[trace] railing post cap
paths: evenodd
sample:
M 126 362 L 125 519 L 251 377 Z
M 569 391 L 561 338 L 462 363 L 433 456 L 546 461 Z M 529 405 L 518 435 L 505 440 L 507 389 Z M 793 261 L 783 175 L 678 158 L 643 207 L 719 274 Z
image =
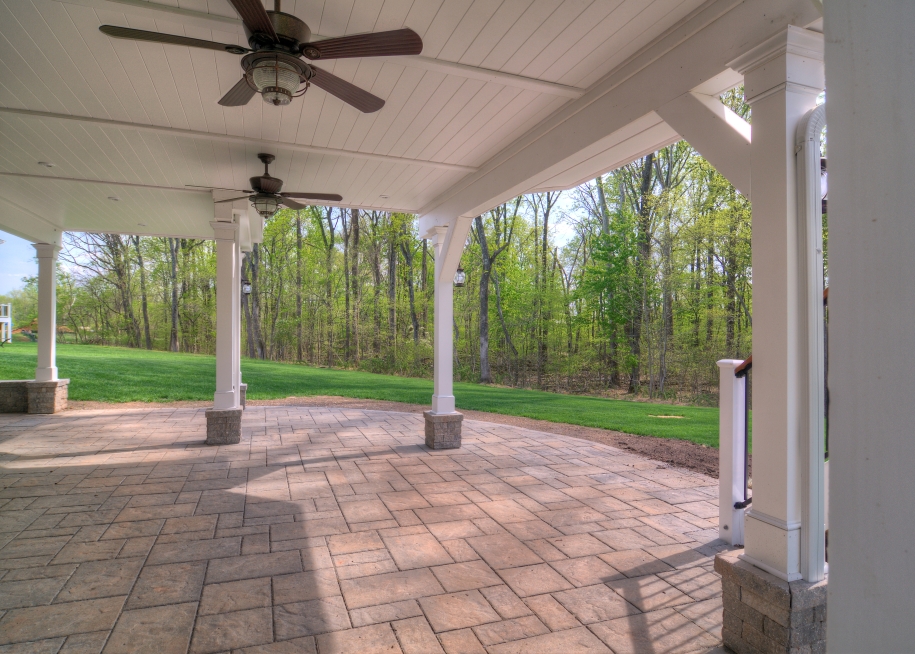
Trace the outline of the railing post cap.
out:
M 744 362 L 744 360 L 727 359 L 723 359 L 716 362 L 719 368 L 735 368 Z

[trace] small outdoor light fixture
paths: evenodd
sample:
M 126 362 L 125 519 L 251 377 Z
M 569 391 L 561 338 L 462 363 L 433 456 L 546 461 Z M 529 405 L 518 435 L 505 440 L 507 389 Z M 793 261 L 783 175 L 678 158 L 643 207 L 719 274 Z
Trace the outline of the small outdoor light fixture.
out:
M 250 295 L 252 291 L 252 286 L 249 280 L 245 279 L 242 279 L 242 287 L 241 285 L 242 292 L 246 295 Z
M 40 161 L 39 160 L 38 165 L 48 168 L 51 168 L 55 166 L 55 164 L 51 162 L 44 161 Z
M 466 279 L 466 274 L 463 268 L 459 266 L 455 274 L 454 279 L 454 287 L 464 287 Z
M 252 200 L 254 207 L 263 218 L 268 219 L 272 217 L 276 212 L 278 208 L 278 202 L 276 197 L 269 195 L 265 195 L 257 194 Z
M 111 201 L 117 202 L 120 201 L 120 198 L 116 196 L 108 196 L 107 199 Z

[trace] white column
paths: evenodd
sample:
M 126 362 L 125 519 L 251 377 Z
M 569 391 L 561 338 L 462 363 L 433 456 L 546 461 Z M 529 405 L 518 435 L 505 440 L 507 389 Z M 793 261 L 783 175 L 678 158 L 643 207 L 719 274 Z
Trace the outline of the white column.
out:
M 38 303 L 38 333 L 37 364 L 35 377 L 36 381 L 55 381 L 59 378 L 56 363 L 56 266 L 58 253 L 60 249 L 59 245 L 44 243 L 35 243 L 35 247 L 39 264 Z
M 216 287 L 217 304 L 216 335 L 216 390 L 214 396 L 214 409 L 233 409 L 239 407 L 237 382 L 239 365 L 236 350 L 239 311 L 236 309 L 238 264 L 237 224 L 216 221 L 211 223 L 217 245 L 217 264 Z
M 738 546 L 744 544 L 744 519 L 745 509 L 734 509 L 735 503 L 743 501 L 746 486 L 745 463 L 745 437 L 746 423 L 745 400 L 746 376 L 735 377 L 735 369 L 743 362 L 740 360 L 719 360 L 717 363 L 720 375 L 719 390 L 720 399 L 719 452 L 719 537 L 730 544 Z
M 235 392 L 235 406 L 240 406 L 240 391 L 242 382 L 240 365 L 241 361 L 241 272 L 242 256 L 240 238 L 235 239 L 233 276 L 232 287 L 233 291 L 232 307 L 233 311 L 232 324 L 232 349 L 234 377 L 233 381 Z M 240 225 L 242 216 L 247 216 L 247 211 L 244 209 L 233 211 L 233 218 L 236 225 Z
M 829 652 L 909 652 L 915 647 L 913 526 L 915 522 L 915 438 L 913 432 L 913 377 L 915 370 L 915 292 L 909 271 L 915 248 L 915 54 L 912 37 L 915 24 L 915 2 L 861 2 L 857 0 L 828 0 L 824 5 L 825 14 L 829 141 L 829 393 L 830 513 L 828 613 Z
M 453 393 L 453 278 L 443 278 L 441 273 L 446 259 L 443 247 L 448 228 L 440 226 L 435 228 L 433 243 L 435 255 L 434 288 L 434 356 L 432 412 L 436 414 L 455 413 L 455 399 Z
M 822 35 L 792 26 L 730 64 L 744 75 L 746 97 L 752 106 L 751 180 L 752 186 L 753 332 L 754 376 L 753 503 L 745 518 L 745 559 L 757 566 L 786 580 L 800 579 L 800 560 L 803 481 L 799 455 L 806 423 L 801 407 L 806 407 L 807 389 L 806 371 L 807 351 L 806 320 L 800 304 L 802 286 L 807 280 L 798 258 L 797 193 L 795 142 L 796 128 L 801 118 L 816 105 L 816 98 L 823 88 Z

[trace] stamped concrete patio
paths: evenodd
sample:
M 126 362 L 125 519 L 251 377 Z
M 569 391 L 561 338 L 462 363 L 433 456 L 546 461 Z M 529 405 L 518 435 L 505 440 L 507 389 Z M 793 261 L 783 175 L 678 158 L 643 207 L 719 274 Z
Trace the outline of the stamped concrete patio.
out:
M 704 652 L 720 643 L 721 615 L 720 580 L 712 570 L 712 556 L 723 547 L 717 539 L 717 481 L 587 441 L 485 422 L 465 421 L 463 449 L 431 452 L 422 444 L 423 416 L 388 412 L 287 407 L 247 408 L 241 445 L 204 447 L 205 423 L 203 409 L 73 411 L 51 416 L 2 415 L 0 428 L 0 652 L 224 652 L 563 652 Z

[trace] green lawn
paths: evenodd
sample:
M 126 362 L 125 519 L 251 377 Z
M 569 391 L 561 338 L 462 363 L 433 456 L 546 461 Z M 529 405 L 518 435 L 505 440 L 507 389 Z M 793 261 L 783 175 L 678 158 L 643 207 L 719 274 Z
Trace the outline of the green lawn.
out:
M 484 411 L 621 431 L 632 434 L 684 439 L 716 447 L 718 443 L 718 409 L 676 406 L 493 387 L 467 383 L 456 383 L 455 394 L 458 408 Z M 215 360 L 213 356 L 181 354 L 120 348 L 64 344 L 58 346 L 57 361 L 61 378 L 70 378 L 69 397 L 74 400 L 93 400 L 105 402 L 195 400 L 212 400 L 215 383 Z M 294 396 L 329 395 L 425 404 L 430 402 L 432 383 L 426 380 L 243 359 L 242 370 L 250 399 L 273 399 Z M 32 343 L 12 343 L 0 348 L 0 379 L 33 379 L 36 362 L 36 345 Z

